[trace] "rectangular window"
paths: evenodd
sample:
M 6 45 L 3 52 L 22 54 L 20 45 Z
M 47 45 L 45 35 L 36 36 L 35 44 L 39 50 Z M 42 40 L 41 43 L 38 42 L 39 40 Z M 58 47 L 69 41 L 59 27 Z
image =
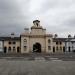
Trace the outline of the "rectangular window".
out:
M 48 46 L 48 50 L 51 50 L 51 46 Z

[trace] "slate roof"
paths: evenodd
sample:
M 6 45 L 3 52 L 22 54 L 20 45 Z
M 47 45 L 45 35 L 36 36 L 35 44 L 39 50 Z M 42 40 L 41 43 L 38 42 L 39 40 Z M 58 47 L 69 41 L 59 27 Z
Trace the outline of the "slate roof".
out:
M 75 38 L 69 41 L 74 42 L 75 42 Z
M 66 42 L 64 41 L 68 38 L 53 38 L 53 42 L 60 41 L 58 42 L 62 41 L 60 42 Z
M 60 41 L 63 42 L 75 41 L 75 38 L 53 38 L 53 42 L 59 41 L 60 43 Z
M 13 40 L 20 40 L 20 37 L 0 37 L 0 41 L 3 40 L 1 41 Z

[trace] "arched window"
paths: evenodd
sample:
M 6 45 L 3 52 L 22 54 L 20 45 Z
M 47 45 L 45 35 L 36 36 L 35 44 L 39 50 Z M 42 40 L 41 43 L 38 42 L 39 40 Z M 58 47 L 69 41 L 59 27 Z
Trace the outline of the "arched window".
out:
M 56 48 L 57 52 L 58 50 L 58 45 Z
M 7 51 L 7 47 L 5 45 L 4 49 L 4 53 L 8 52 Z
M 13 49 L 14 53 L 16 49 L 14 45 Z
M 51 40 L 49 38 L 48 41 L 49 45 L 51 42 Z
M 53 52 L 55 52 L 55 47 L 53 47 Z
M 60 42 L 60 46 L 62 43 L 63 42 Z
M 24 42 L 27 42 L 26 38 L 25 40 L 24 38 Z
M 10 44 L 11 44 L 11 41 L 7 42 Z
M 24 46 L 24 51 L 28 50 L 27 49 L 27 46 Z
M 51 50 L 51 46 L 48 46 L 48 50 Z
M 19 54 L 20 50 L 20 47 L 17 47 L 17 51 Z
M 58 45 L 58 42 L 56 42 L 56 45 Z
M 65 45 L 63 48 L 63 52 L 65 52 Z
M 10 48 L 9 46 L 8 51 L 11 51 L 11 47 Z
M 60 45 L 60 50 L 62 50 L 62 47 Z
M 24 44 L 27 44 L 27 40 L 25 38 L 24 40 Z
M 69 45 L 68 49 L 69 53 L 71 51 L 71 47 Z

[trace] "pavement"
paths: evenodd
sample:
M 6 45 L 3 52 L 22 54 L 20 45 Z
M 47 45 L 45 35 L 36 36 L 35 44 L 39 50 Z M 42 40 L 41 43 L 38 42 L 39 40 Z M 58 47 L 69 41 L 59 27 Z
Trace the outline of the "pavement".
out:
M 36 54 L 32 54 L 34 55 L 24 56 L 25 55 L 21 56 L 8 56 L 8 55 L 6 56 L 2 55 L 4 56 L 0 56 L 0 75 L 75 75 L 75 55 L 73 54 L 65 54 L 67 55 L 60 54 L 44 55 Z
M 20 60 L 12 60 L 0 59 L 0 75 L 75 75 L 75 61 L 45 61 L 44 59 L 40 60 L 39 60 L 36 58 L 35 62 L 33 59 L 32 61 L 22 60 L 18 59 Z

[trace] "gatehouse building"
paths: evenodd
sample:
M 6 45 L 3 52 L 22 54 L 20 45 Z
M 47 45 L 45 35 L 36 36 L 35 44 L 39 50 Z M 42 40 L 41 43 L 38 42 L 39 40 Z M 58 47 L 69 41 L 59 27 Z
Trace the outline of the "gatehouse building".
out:
M 31 28 L 31 31 L 28 30 L 30 29 L 26 28 L 24 33 L 21 34 L 21 53 L 27 53 L 32 52 L 45 53 L 49 53 L 54 51 L 52 51 L 53 45 L 53 38 L 52 40 L 53 36 L 52 34 L 46 34 L 46 29 L 45 29 L 40 25 L 40 21 L 39 20 L 35 20 L 34 22 L 33 20 L 33 24 Z
M 25 30 L 24 32 L 19 35 L 21 36 L 18 36 L 18 37 L 14 35 L 14 33 L 11 34 L 11 36 L 0 37 L 0 53 L 58 53 L 71 52 L 75 52 L 75 36 L 73 37 L 64 38 L 60 38 L 56 35 L 51 34 L 47 34 L 46 29 L 42 27 L 44 25 L 41 25 L 39 20 L 34 20 L 33 22 L 33 26 L 32 24 L 31 28 L 27 28 L 23 29 Z

